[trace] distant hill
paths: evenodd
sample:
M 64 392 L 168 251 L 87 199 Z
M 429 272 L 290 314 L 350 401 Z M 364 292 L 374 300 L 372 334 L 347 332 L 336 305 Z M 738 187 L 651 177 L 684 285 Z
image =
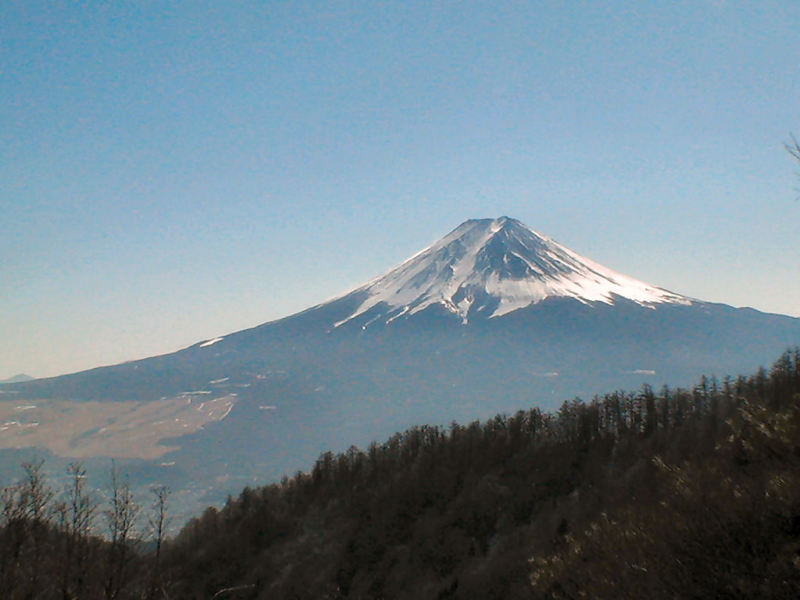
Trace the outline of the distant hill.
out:
M 35 378 L 30 376 L 26 374 L 18 374 L 6 379 L 0 380 L 0 384 L 18 383 L 30 381 L 34 380 Z

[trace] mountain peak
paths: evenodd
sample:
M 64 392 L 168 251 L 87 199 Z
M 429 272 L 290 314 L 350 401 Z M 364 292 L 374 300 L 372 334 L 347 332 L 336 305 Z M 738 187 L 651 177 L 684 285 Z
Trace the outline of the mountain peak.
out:
M 598 302 L 613 304 L 616 298 L 623 298 L 649 307 L 662 303 L 691 304 L 690 299 L 615 272 L 576 253 L 549 238 L 534 231 L 516 219 L 504 216 L 494 219 L 475 219 L 467 220 L 437 242 L 413 256 L 398 266 L 354 291 L 366 297 L 352 314 L 335 325 L 340 325 L 369 312 L 370 322 L 380 320 L 388 323 L 401 316 L 415 314 L 431 306 L 438 305 L 460 317 L 465 324 L 472 317 L 492 318 L 501 316 L 553 297 L 572 298 L 586 304 Z
M 21 373 L 6 379 L 0 380 L 0 384 L 13 383 L 19 383 L 33 380 L 34 377 Z
M 503 216 L 496 218 L 470 219 L 465 221 L 450 233 L 452 234 L 474 228 L 480 228 L 495 232 L 502 230 L 513 230 L 519 228 L 531 231 L 528 227 L 518 220 L 507 216 Z

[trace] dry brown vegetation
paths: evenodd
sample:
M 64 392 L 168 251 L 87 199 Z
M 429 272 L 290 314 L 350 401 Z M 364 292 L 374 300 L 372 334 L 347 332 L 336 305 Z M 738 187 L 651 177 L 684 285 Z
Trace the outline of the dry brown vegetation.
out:
M 225 418 L 236 401 L 234 394 L 213 398 L 196 393 L 187 393 L 176 397 L 147 402 L 127 401 L 108 401 L 28 400 L 24 401 L 0 400 L 0 448 L 18 448 L 31 447 L 44 448 L 59 456 L 78 459 L 100 456 L 123 458 L 155 459 L 176 448 L 162 444 L 162 440 L 195 432 L 207 424 Z

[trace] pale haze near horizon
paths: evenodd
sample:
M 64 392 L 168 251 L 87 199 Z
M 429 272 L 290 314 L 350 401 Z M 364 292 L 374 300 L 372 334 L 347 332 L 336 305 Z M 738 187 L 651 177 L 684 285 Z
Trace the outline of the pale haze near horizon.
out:
M 470 218 L 510 216 L 614 270 L 688 296 L 800 317 L 798 166 L 782 148 L 792 131 L 800 132 L 800 3 L 763 2 L 753 6 L 712 1 L 692 3 L 531 3 L 523 7 L 469 2 L 362 4 L 184 4 L 54 6 L 35 2 L 3 5 L 0 17 L 0 379 L 22 372 L 43 377 L 164 353 L 302 310 L 377 276 Z

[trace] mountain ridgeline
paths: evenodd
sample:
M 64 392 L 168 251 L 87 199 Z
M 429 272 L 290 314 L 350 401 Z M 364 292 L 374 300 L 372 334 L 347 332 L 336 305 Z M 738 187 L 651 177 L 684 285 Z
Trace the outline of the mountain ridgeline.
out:
M 174 353 L 53 378 L 0 386 L 0 404 L 7 397 L 10 413 L 20 406 L 36 407 L 13 418 L 25 427 L 8 451 L 30 442 L 34 429 L 46 426 L 47 413 L 26 424 L 43 405 L 64 421 L 77 411 L 84 420 L 78 425 L 40 436 L 40 443 L 54 455 L 68 459 L 77 447 L 87 456 L 102 458 L 110 423 L 128 417 L 132 426 L 118 429 L 117 441 L 130 434 L 131 442 L 115 456 L 141 461 L 128 466 L 138 484 L 166 483 L 203 503 L 215 502 L 249 482 L 276 480 L 311 463 L 321 452 L 365 445 L 421 423 L 468 422 L 534 405 L 546 410 L 556 408 L 563 398 L 589 397 L 607 390 L 692 384 L 700 375 L 749 372 L 800 341 L 800 319 L 706 302 L 671 292 L 612 271 L 509 218 L 469 220 L 438 241 L 385 274 L 344 295 L 291 316 L 202 342 Z M 143 434 L 158 441 L 158 452 L 141 453 Z M 155 432 L 146 417 L 151 406 L 163 433 Z M 127 402 L 123 414 L 93 417 Z M 88 401 L 99 410 L 80 409 Z

